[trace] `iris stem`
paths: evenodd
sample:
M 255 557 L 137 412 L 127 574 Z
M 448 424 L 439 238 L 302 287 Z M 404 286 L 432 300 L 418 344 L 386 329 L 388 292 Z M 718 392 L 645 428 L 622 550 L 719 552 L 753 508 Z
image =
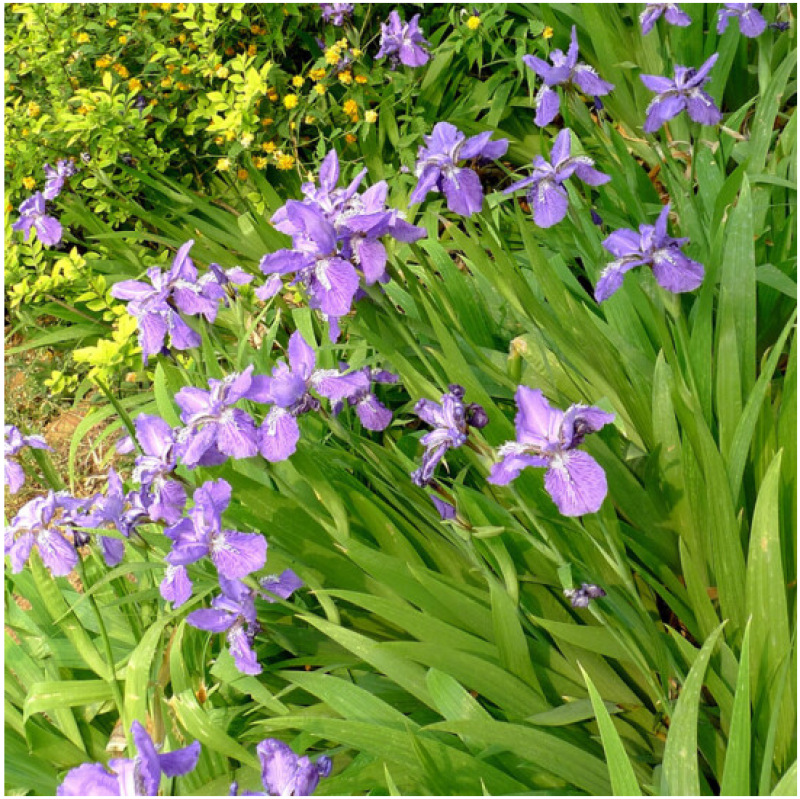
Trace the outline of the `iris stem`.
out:
M 101 613 L 95 599 L 94 594 L 88 593 L 91 586 L 88 580 L 86 570 L 82 559 L 79 555 L 77 570 L 84 588 L 87 592 L 87 597 L 96 617 L 111 675 L 110 683 L 119 718 L 122 724 L 129 746 L 131 742 L 129 728 L 125 720 L 123 696 L 117 678 L 112 647 L 106 626 Z

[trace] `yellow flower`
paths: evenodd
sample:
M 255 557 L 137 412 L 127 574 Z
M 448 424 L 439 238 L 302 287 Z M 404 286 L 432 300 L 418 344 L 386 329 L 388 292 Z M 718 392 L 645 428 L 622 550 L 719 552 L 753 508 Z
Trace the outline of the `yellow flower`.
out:
M 268 127 L 273 124 L 274 120 L 271 118 L 264 118 L 260 121 L 263 127 Z
M 225 136 L 228 141 L 232 141 L 235 139 L 236 135 L 234 131 L 233 130 L 230 130 L 226 131 Z
M 122 35 L 118 37 L 118 41 L 121 45 L 125 45 L 128 41 L 128 37 L 126 35 Z
M 474 14 L 467 19 L 466 24 L 469 29 L 475 31 L 481 24 L 481 20 L 480 16 Z
M 356 142 L 358 138 L 353 134 L 350 133 L 346 134 L 345 139 L 348 144 L 352 144 Z
M 177 67 L 173 64 L 168 64 L 167 66 L 166 64 L 166 69 L 170 74 L 174 72 L 176 68 Z
M 69 78 L 70 83 L 73 89 L 75 89 L 79 88 L 79 80 L 75 77 L 74 76 Z
M 289 126 L 290 130 L 294 131 L 296 128 L 296 123 L 293 121 L 292 120 L 289 124 Z
M 113 29 L 118 23 L 117 19 L 113 18 L 109 19 L 108 19 L 106 24 Z
M 254 139 L 254 135 L 250 133 L 245 133 L 247 134 L 243 134 L 240 140 L 241 145 L 245 148 L 249 148 L 252 143 Z
M 35 179 L 31 176 L 23 178 L 22 182 L 24 187 L 29 190 L 31 190 L 35 187 L 36 183 Z
M 544 28 L 542 35 L 544 39 L 548 39 L 548 40 L 552 38 L 554 34 L 552 27 L 548 26 Z
M 314 87 L 314 92 L 321 96 L 325 94 L 327 90 L 325 85 L 323 84 L 316 84 Z
M 159 6 L 161 10 L 165 11 L 169 11 L 171 7 L 171 3 L 160 3 Z
M 247 51 L 249 56 L 255 56 L 257 53 L 257 47 L 255 44 L 251 44 L 250 46 L 249 44 Z
M 95 64 L 96 68 L 100 69 L 104 69 L 109 67 L 113 62 L 113 60 L 110 55 L 105 55 L 100 58 L 96 60 Z
M 80 32 L 82 33 L 77 34 L 76 39 L 77 43 L 82 44 L 87 43 L 91 40 L 89 34 L 85 32 Z
M 338 75 L 338 79 L 343 85 L 348 85 L 352 83 L 352 73 L 349 71 L 344 71 Z
M 217 160 L 216 169 L 221 172 L 225 172 L 229 170 L 231 165 L 228 158 L 222 158 Z
M 250 30 L 253 35 L 259 35 L 261 31 L 261 29 L 259 25 L 255 24 L 252 24 Z
M 186 7 L 186 3 L 178 3 L 176 6 L 177 12 L 181 12 L 185 11 Z
M 304 123 L 308 125 L 314 124 L 315 120 L 315 118 L 311 115 L 306 115 L 304 118 Z
M 370 124 L 374 124 L 377 121 L 378 115 L 377 111 L 369 110 L 365 112 L 364 118 L 366 122 Z
M 348 40 L 346 38 L 342 38 L 337 42 L 335 46 L 341 50 L 347 48 L 348 44 Z
M 241 181 L 247 180 L 249 174 L 246 168 L 240 168 L 237 172 L 237 178 Z
M 258 156 L 253 159 L 254 166 L 258 169 L 263 169 L 267 167 L 268 163 L 268 159 L 264 157 Z
M 352 99 L 349 99 L 343 103 L 343 112 L 348 115 L 352 116 L 358 113 L 358 105 L 356 101 Z
M 81 105 L 77 110 L 77 114 L 78 113 L 85 116 L 89 113 L 91 109 L 90 107 L 85 105 Z M 23 135 L 25 135 L 25 131 L 23 131 Z
M 185 43 L 187 38 L 185 33 L 181 33 L 178 37 L 178 41 L 181 43 Z
M 326 50 L 324 54 L 326 62 L 331 65 L 335 65 L 339 62 L 340 56 L 338 49 L 332 48 Z
M 305 77 L 304 79 L 301 75 L 297 75 L 292 78 L 292 85 L 297 88 L 299 88 L 303 86 L 305 82 Z
M 296 107 L 298 103 L 298 99 L 297 95 L 293 94 L 288 94 L 283 98 L 283 103 L 286 108 L 290 110 Z
M 235 54 L 235 50 L 232 46 L 228 46 L 224 51 L 227 56 L 232 56 Z
M 278 97 L 278 92 L 274 89 L 269 89 L 267 93 L 267 99 L 272 102 L 273 102 L 277 101 Z
M 38 104 L 34 102 L 29 102 L 27 109 L 27 115 L 32 118 L 35 118 L 39 116 L 41 112 L 41 108 Z
M 142 82 L 136 78 L 132 78 L 128 84 L 130 91 L 137 91 L 142 88 Z
M 360 75 L 355 78 L 356 83 L 361 84 L 365 84 L 369 81 L 367 77 L 363 75 Z
M 160 84 L 162 88 L 168 88 L 172 85 L 173 81 L 171 77 L 167 76 L 161 80 Z
M 111 68 L 123 79 L 127 79 L 129 76 L 129 71 L 124 65 L 120 64 L 116 64 Z
M 217 77 L 224 80 L 229 76 L 229 70 L 226 66 L 221 66 L 217 71 Z
M 287 154 L 283 154 L 278 157 L 276 164 L 277 168 L 284 171 L 292 169 L 295 163 L 295 158 L 291 155 Z
M 271 154 L 275 152 L 277 148 L 274 142 L 270 141 L 262 144 L 262 150 L 266 152 Z
M 353 48 L 351 51 L 352 55 L 354 58 L 358 58 L 362 55 L 362 51 L 361 50 L 357 48 Z
M 224 138 L 223 137 L 218 135 L 214 139 L 215 144 L 220 145 L 224 142 Z
M 320 80 L 324 78 L 326 74 L 325 70 L 321 68 L 317 68 L 310 70 L 309 75 L 310 79 L 315 82 Z
M 186 91 L 190 89 L 191 87 L 187 84 L 183 82 L 177 82 L 176 84 L 176 88 L 182 91 Z
M 186 75 L 191 74 L 192 70 L 191 66 L 185 65 L 181 67 L 180 72 L 182 75 Z

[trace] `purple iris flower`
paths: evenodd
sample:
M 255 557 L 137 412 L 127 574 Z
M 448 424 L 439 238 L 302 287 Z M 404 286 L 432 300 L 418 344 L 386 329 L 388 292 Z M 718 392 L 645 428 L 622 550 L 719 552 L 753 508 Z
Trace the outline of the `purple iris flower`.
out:
M 722 34 L 726 30 L 731 19 L 738 18 L 740 33 L 749 38 L 755 38 L 762 34 L 766 28 L 767 24 L 764 18 L 752 3 L 724 3 L 722 8 L 718 9 L 717 33 Z
M 489 421 L 484 409 L 478 404 L 464 404 L 465 389 L 461 386 L 453 384 L 448 387 L 448 392 L 442 396 L 440 403 L 426 399 L 420 399 L 415 406 L 415 413 L 425 422 L 435 428 L 420 439 L 425 448 L 421 466 L 411 474 L 412 483 L 421 487 L 428 485 L 432 479 L 436 468 L 448 450 L 462 447 L 468 440 L 469 427 L 484 428 Z
M 491 131 L 468 138 L 453 125 L 447 122 L 440 122 L 435 125 L 430 136 L 424 136 L 424 145 L 419 148 L 415 170 L 418 182 L 409 199 L 409 204 L 422 202 L 430 191 L 443 192 L 447 199 L 447 206 L 450 211 L 466 217 L 481 211 L 483 202 L 483 191 L 480 179 L 473 169 L 456 166 L 458 162 L 476 159 L 487 161 L 497 159 L 506 153 L 508 146 L 508 139 L 490 141 Z
M 109 468 L 107 493 L 95 495 L 87 501 L 88 506 L 86 511 L 75 517 L 75 522 L 78 527 L 99 529 L 109 526 L 114 528 L 125 537 L 129 537 L 135 525 L 148 520 L 147 517 L 124 512 L 129 496 L 125 493 L 122 481 L 114 468 Z M 104 560 L 109 567 L 118 566 L 124 555 L 124 542 L 120 539 L 99 535 L 99 541 Z M 76 537 L 80 540 L 80 534 Z
M 100 763 L 84 764 L 68 772 L 64 780 L 57 790 L 57 796 L 158 796 L 161 776 L 174 777 L 186 775 L 196 768 L 200 753 L 200 743 L 196 741 L 186 747 L 167 753 L 159 753 L 149 735 L 140 722 L 134 721 L 131 727 L 131 734 L 138 753 L 134 759 L 115 758 L 109 761 L 110 773 Z
M 400 377 L 387 371 L 381 370 L 374 370 L 369 367 L 364 367 L 361 371 L 366 377 L 365 385 L 361 387 L 345 399 L 340 400 L 333 405 L 332 414 L 338 415 L 344 407 L 345 401 L 354 408 L 364 428 L 374 431 L 382 431 L 391 424 L 392 412 L 382 404 L 372 390 L 372 383 L 387 384 L 396 384 Z M 340 368 L 345 369 L 348 365 L 341 363 Z
M 649 105 L 643 130 L 648 133 L 656 132 L 663 124 L 683 111 L 687 111 L 691 119 L 703 125 L 716 125 L 721 121 L 722 116 L 713 99 L 702 87 L 710 80 L 708 74 L 718 58 L 718 54 L 714 54 L 698 69 L 676 66 L 674 79 L 652 75 L 639 75 L 642 81 L 648 89 L 657 93 Z
M 162 418 L 153 415 L 141 414 L 135 420 L 136 437 L 144 453 L 136 458 L 133 473 L 133 479 L 140 483 L 147 500 L 147 512 L 152 521 L 164 520 L 168 524 L 175 524 L 182 516 L 186 501 L 186 493 L 182 484 L 171 477 L 178 463 L 176 433 Z
M 253 647 L 255 636 L 261 631 L 256 616 L 255 598 L 260 597 L 274 603 L 273 594 L 283 599 L 288 599 L 292 593 L 304 584 L 292 570 L 285 570 L 281 575 L 262 579 L 259 584 L 268 594 L 249 587 L 238 579 L 227 579 L 220 574 L 221 593 L 212 599 L 211 608 L 194 611 L 187 616 L 187 622 L 196 628 L 217 633 L 225 632 L 229 648 L 238 670 L 244 674 L 258 675 L 262 670 Z
M 361 370 L 346 375 L 336 370 L 316 370 L 316 356 L 314 351 L 303 338 L 299 331 L 295 331 L 290 338 L 287 349 L 288 363 L 282 362 L 275 366 L 270 377 L 260 376 L 253 378 L 253 385 L 249 395 L 254 401 L 274 405 L 266 416 L 258 436 L 259 448 L 263 457 L 272 462 L 284 461 L 295 452 L 300 435 L 297 417 L 309 411 L 319 410 L 320 402 L 309 393 L 312 389 L 321 396 L 336 402 L 347 399 L 361 391 L 369 388 L 369 378 Z
M 621 287 L 625 273 L 636 266 L 649 265 L 657 282 L 665 289 L 674 293 L 688 292 L 698 288 L 704 277 L 704 266 L 682 254 L 681 249 L 689 240 L 685 238 L 674 238 L 668 235 L 667 226 L 670 207 L 668 203 L 661 211 L 655 225 L 640 225 L 638 232 L 628 229 L 615 231 L 603 241 L 603 247 L 616 256 L 616 260 L 606 266 L 596 286 L 595 297 L 598 302 L 602 302 L 612 295 Z
M 16 426 L 8 424 L 4 429 L 4 483 L 9 486 L 10 494 L 16 494 L 25 483 L 25 473 L 22 467 L 16 459 L 21 450 L 25 447 L 53 451 L 42 436 L 36 435 L 25 436 Z
M 295 273 L 294 283 L 303 283 L 309 294 L 309 306 L 320 310 L 328 317 L 339 318 L 349 313 L 359 284 L 359 277 L 352 263 L 341 256 L 338 249 L 336 229 L 318 209 L 297 201 L 289 201 L 286 205 L 287 216 L 298 231 L 293 237 L 293 248 L 280 250 L 264 256 L 259 266 L 266 275 L 285 275 Z M 273 283 L 276 292 L 281 286 Z
M 174 566 L 185 566 L 209 556 L 221 576 L 230 579 L 242 578 L 262 568 L 266 561 L 267 541 L 262 535 L 244 533 L 232 530 L 223 529 L 221 517 L 231 501 L 231 485 L 222 479 L 206 482 L 193 492 L 194 506 L 189 512 L 187 517 L 165 530 L 165 534 L 173 541 L 172 551 L 165 557 L 168 564 Z
M 150 356 L 161 352 L 168 334 L 174 349 L 185 350 L 200 346 L 201 340 L 199 334 L 189 327 L 177 311 L 191 315 L 204 314 L 209 322 L 214 320 L 217 308 L 217 300 L 210 298 L 197 281 L 197 272 L 189 255 L 189 251 L 194 243 L 191 239 L 178 250 L 169 270 L 164 271 L 158 267 L 148 268 L 147 275 L 151 284 L 133 280 L 122 281 L 112 286 L 111 293 L 114 298 L 130 301 L 127 312 L 136 317 L 139 327 L 139 339 L 145 365 Z
M 322 12 L 322 18 L 326 21 L 338 27 L 342 26 L 346 20 L 352 15 L 354 8 L 354 3 L 335 3 L 320 3 L 320 8 Z
M 165 575 L 160 585 L 160 593 L 165 600 L 171 602 L 174 608 L 179 607 L 191 598 L 193 586 L 185 566 L 174 566 L 168 564 L 165 571 Z
M 614 89 L 614 85 L 601 79 L 593 67 L 578 61 L 578 46 L 576 28 L 574 25 L 571 32 L 571 43 L 566 55 L 559 49 L 553 50 L 550 54 L 551 65 L 536 56 L 528 55 L 523 56 L 523 63 L 545 81 L 535 97 L 536 116 L 534 121 L 541 127 L 550 124 L 557 115 L 560 107 L 560 98 L 554 87 L 561 85 L 566 89 L 576 87 L 587 96 L 604 96 Z
M 43 169 L 46 180 L 45 188 L 43 192 L 43 196 L 45 200 L 51 200 L 58 196 L 62 191 L 65 180 L 77 173 L 77 168 L 73 162 L 65 159 L 61 159 L 56 162 L 55 168 L 48 164 L 44 164 Z
M 277 739 L 266 739 L 259 743 L 256 750 L 262 765 L 262 782 L 266 793 L 250 793 L 241 795 L 270 796 L 311 796 L 319 783 L 320 778 L 328 777 L 332 769 L 332 760 L 326 756 L 321 756 L 313 763 L 308 756 L 299 756 L 285 743 Z M 238 796 L 238 787 L 235 782 L 231 787 L 230 796 Z
M 596 432 L 614 419 L 614 415 L 592 406 L 572 405 L 566 412 L 551 407 L 541 392 L 520 385 L 515 396 L 518 409 L 515 421 L 517 440 L 508 442 L 499 449 L 500 461 L 494 464 L 488 482 L 498 485 L 506 485 L 517 477 L 524 467 L 546 467 L 545 487 L 561 513 L 566 516 L 576 516 L 595 512 L 600 508 L 607 492 L 605 472 L 590 455 L 577 449 L 589 433 Z
M 665 20 L 671 25 L 682 27 L 689 26 L 692 21 L 690 16 L 679 7 L 676 3 L 648 2 L 645 9 L 640 16 L 640 21 L 643 35 L 649 34 L 654 27 L 658 19 L 664 16 Z
M 209 391 L 193 387 L 185 387 L 176 394 L 175 399 L 181 410 L 181 421 L 187 426 L 177 433 L 177 454 L 180 461 L 187 467 L 218 465 L 228 456 L 238 459 L 252 457 L 258 453 L 256 429 L 255 423 L 248 413 L 233 406 L 241 399 L 252 398 L 250 393 L 253 383 L 252 364 L 241 373 L 234 373 L 221 380 L 209 379 Z
M 424 37 L 419 26 L 420 14 L 415 14 L 408 23 L 404 23 L 396 10 L 391 12 L 387 22 L 381 24 L 381 34 L 380 49 L 376 56 L 376 60 L 389 56 L 392 68 L 396 68 L 398 62 L 410 67 L 419 67 L 427 63 L 429 59 L 429 54 L 424 46 L 430 44 Z
M 565 597 L 569 598 L 572 608 L 584 608 L 589 607 L 590 601 L 607 596 L 606 592 L 600 587 L 594 584 L 584 582 L 579 589 L 565 589 L 563 592 Z
M 59 221 L 46 213 L 46 199 L 41 192 L 37 192 L 21 203 L 19 209 L 20 217 L 11 227 L 16 231 L 22 231 L 25 235 L 25 241 L 29 240 L 31 228 L 35 230 L 40 241 L 46 246 L 55 246 L 61 241 L 63 230 Z
M 385 207 L 388 187 L 384 180 L 362 193 L 358 191 L 366 172 L 365 168 L 344 188 L 337 188 L 340 172 L 337 153 L 332 149 L 320 165 L 318 187 L 312 181 L 302 184 L 303 201 L 290 201 L 273 215 L 271 221 L 277 229 L 293 238 L 293 250 L 282 250 L 263 257 L 261 269 L 271 277 L 255 293 L 260 299 L 266 300 L 275 295 L 283 286 L 281 275 L 295 273 L 294 282 L 302 282 L 309 292 L 311 307 L 320 309 L 328 319 L 331 341 L 338 339 L 338 319 L 349 311 L 354 300 L 358 298 L 359 280 L 358 269 L 363 275 L 366 285 L 389 281 L 386 271 L 387 253 L 381 238 L 388 236 L 402 242 L 413 242 L 425 236 L 426 230 L 407 223 L 399 211 Z
M 571 134 L 569 129 L 564 129 L 557 135 L 551 151 L 551 163 L 547 162 L 540 154 L 533 159 L 533 171 L 530 176 L 509 186 L 504 191 L 505 195 L 529 186 L 526 198 L 533 211 L 533 218 L 538 227 L 547 228 L 560 222 L 566 215 L 568 208 L 568 195 L 563 183 L 574 174 L 579 179 L 591 186 L 600 186 L 611 180 L 610 176 L 595 169 L 593 159 L 586 156 L 571 156 Z
M 5 530 L 4 545 L 5 552 L 10 558 L 13 573 L 21 572 L 35 546 L 47 569 L 55 576 L 63 576 L 69 574 L 79 561 L 76 547 L 89 542 L 76 534 L 75 527 L 79 526 L 76 520 L 85 507 L 84 501 L 73 498 L 66 493 L 49 491 L 46 495 L 36 497 L 23 506 Z
M 456 508 L 450 503 L 431 494 L 431 499 L 442 520 L 445 521 L 456 519 L 457 513 Z

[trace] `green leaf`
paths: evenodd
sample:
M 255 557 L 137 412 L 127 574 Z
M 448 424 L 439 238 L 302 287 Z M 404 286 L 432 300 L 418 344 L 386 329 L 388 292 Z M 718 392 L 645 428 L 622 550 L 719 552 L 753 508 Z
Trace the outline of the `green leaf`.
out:
M 740 656 L 735 695 L 720 793 L 723 796 L 751 796 L 750 777 L 751 728 L 750 686 L 750 629 L 752 619 L 749 619 L 745 629 Z
M 672 796 L 700 796 L 700 782 L 698 760 L 698 724 L 699 706 L 706 668 L 724 626 L 724 621 L 704 643 L 693 665 L 683 686 L 671 720 L 663 757 L 663 784 L 666 794 Z
M 581 666 L 581 671 L 587 686 L 592 707 L 596 717 L 605 753 L 613 792 L 614 796 L 642 796 L 634 771 L 623 744 L 604 702 L 588 675 Z
M 53 682 L 40 682 L 32 685 L 24 704 L 24 720 L 37 713 L 46 713 L 59 708 L 80 706 L 110 701 L 114 696 L 110 684 L 101 680 L 64 680 Z

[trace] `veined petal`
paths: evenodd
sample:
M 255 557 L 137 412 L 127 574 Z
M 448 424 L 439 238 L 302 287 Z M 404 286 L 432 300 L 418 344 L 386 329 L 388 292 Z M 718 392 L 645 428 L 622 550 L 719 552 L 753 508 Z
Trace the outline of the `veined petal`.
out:
M 598 511 L 607 493 L 607 485 L 605 473 L 598 463 L 588 454 L 578 449 L 561 453 L 559 457 L 552 460 L 550 466 L 545 475 L 545 487 L 561 513 L 566 516 L 578 516 Z

